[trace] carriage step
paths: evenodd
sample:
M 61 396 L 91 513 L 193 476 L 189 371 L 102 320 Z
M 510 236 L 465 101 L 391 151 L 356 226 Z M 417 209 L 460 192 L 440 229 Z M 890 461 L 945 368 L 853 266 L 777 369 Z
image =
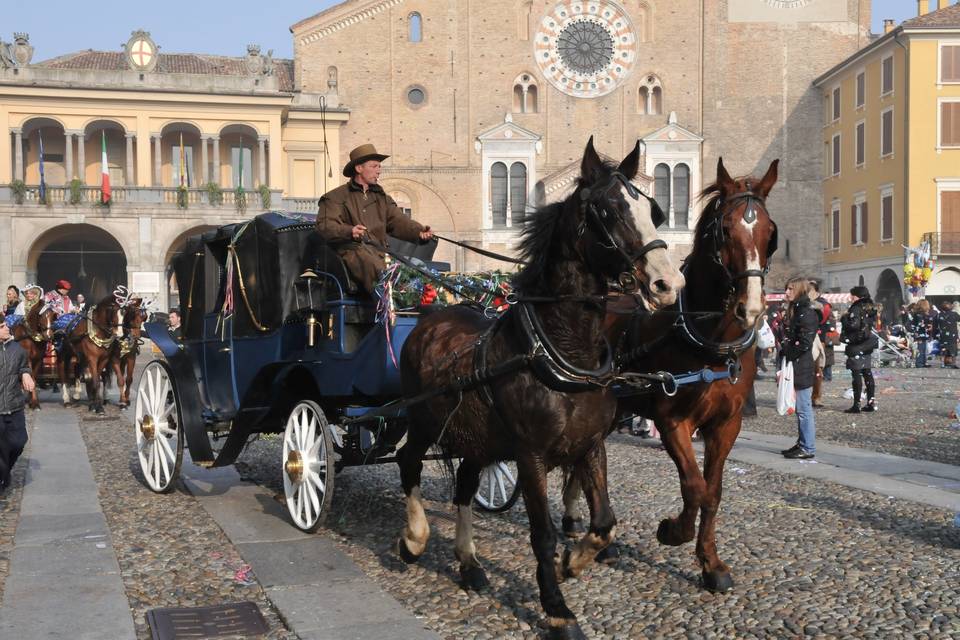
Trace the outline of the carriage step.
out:
M 212 638 L 230 636 L 250 637 L 268 633 L 269 629 L 265 620 L 257 605 L 253 602 L 245 601 L 236 603 L 205 607 L 189 608 L 160 608 L 147 611 L 146 618 L 154 640 L 179 640 L 187 638 Z

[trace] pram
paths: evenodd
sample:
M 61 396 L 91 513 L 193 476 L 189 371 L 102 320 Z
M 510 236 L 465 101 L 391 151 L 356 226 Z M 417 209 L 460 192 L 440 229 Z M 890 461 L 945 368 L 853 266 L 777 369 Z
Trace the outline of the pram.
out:
M 873 355 L 873 367 L 883 366 L 912 367 L 914 363 L 911 340 L 903 331 L 900 335 L 895 335 L 893 330 L 889 339 L 885 339 L 881 334 L 874 330 L 872 333 L 877 337 L 879 344 Z

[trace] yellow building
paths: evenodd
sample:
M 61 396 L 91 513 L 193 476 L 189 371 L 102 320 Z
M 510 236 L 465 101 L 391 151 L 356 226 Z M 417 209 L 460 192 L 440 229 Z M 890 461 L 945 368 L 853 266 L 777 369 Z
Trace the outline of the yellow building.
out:
M 0 284 L 37 282 L 47 289 L 59 278 L 67 278 L 89 298 L 100 298 L 119 283 L 155 297 L 164 308 L 170 303 L 164 269 L 188 236 L 204 229 L 247 218 L 268 208 L 315 214 L 318 195 L 338 184 L 339 131 L 349 114 L 333 105 L 326 110 L 325 95 L 294 92 L 292 60 L 276 60 L 251 44 L 246 56 L 232 57 L 191 54 L 163 54 L 147 32 L 136 31 L 121 52 L 84 51 L 31 64 L 32 51 L 26 34 L 16 34 L 15 43 L 0 43 L 0 120 L 9 132 L 0 139 Z M 101 179 L 104 148 L 112 195 L 109 207 L 102 204 Z M 40 144 L 43 148 L 45 197 L 40 199 Z
M 927 297 L 960 299 L 960 5 L 938 0 L 928 8 L 926 0 L 919 0 L 918 16 L 897 26 L 887 20 L 883 35 L 815 80 L 814 84 L 822 92 L 826 125 L 822 129 L 825 162 L 823 184 L 824 269 L 828 288 L 845 291 L 857 284 L 866 285 L 885 306 L 884 314 L 889 320 L 907 295 L 903 282 L 904 245 L 915 246 L 928 238 L 938 261 L 933 280 L 927 288 Z

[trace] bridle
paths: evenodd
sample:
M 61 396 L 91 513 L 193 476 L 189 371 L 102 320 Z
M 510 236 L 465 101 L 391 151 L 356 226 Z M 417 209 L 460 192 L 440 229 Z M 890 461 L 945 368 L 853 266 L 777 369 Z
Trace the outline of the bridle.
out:
M 578 230 L 578 239 L 586 231 L 587 220 L 593 220 L 601 239 L 600 246 L 604 249 L 616 252 L 631 266 L 629 271 L 622 272 L 618 277 L 618 281 L 624 291 L 630 292 L 638 290 L 640 281 L 636 264 L 650 252 L 656 249 L 667 249 L 668 246 L 664 240 L 657 238 L 647 243 L 635 251 L 629 251 L 614 238 L 604 222 L 609 217 L 613 217 L 615 223 L 631 231 L 636 232 L 627 223 L 618 209 L 611 206 L 612 200 L 607 194 L 612 187 L 619 183 L 624 187 L 629 197 L 637 201 L 642 194 L 650 203 L 654 226 L 658 227 L 665 221 L 666 217 L 656 201 L 640 191 L 620 171 L 614 171 L 607 182 L 601 187 L 587 188 L 580 189 L 581 211 L 590 215 L 584 215 Z
M 757 218 L 757 208 L 761 206 L 766 213 L 765 197 L 757 194 L 751 190 L 748 182 L 747 190 L 734 194 L 726 198 L 721 197 L 716 200 L 714 206 L 714 216 L 705 229 L 705 236 L 709 236 L 713 245 L 713 252 L 712 259 L 722 272 L 726 282 L 733 294 L 739 281 L 752 277 L 760 278 L 762 287 L 769 270 L 769 260 L 777 248 L 777 226 L 770 220 L 773 230 L 771 238 L 767 246 L 766 257 L 766 265 L 761 269 L 748 269 L 736 274 L 732 273 L 722 259 L 721 252 L 726 242 L 726 235 L 723 225 L 723 221 L 727 213 L 735 210 L 738 203 L 746 200 L 746 208 L 743 214 L 744 222 L 753 223 Z

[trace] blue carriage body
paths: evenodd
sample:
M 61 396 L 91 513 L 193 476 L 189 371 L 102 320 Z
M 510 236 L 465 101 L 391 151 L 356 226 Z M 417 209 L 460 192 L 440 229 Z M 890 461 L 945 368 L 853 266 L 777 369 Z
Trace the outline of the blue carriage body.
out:
M 241 224 L 232 224 L 192 238 L 173 265 L 180 293 L 183 339 L 175 340 L 164 323 L 148 323 L 145 331 L 163 353 L 172 370 L 183 413 L 184 430 L 193 460 L 218 466 L 232 463 L 252 433 L 281 431 L 290 405 L 304 398 L 315 399 L 327 412 L 355 414 L 398 398 L 402 394 L 398 364 L 403 343 L 417 323 L 417 314 L 399 314 L 391 324 L 376 320 L 376 301 L 357 295 L 338 256 L 313 233 L 313 217 L 270 212 Z M 295 286 L 307 268 L 313 272 L 318 293 L 306 310 Z M 229 430 L 226 444 L 215 458 L 208 436 L 209 430 Z M 310 347 L 311 323 L 315 340 Z

